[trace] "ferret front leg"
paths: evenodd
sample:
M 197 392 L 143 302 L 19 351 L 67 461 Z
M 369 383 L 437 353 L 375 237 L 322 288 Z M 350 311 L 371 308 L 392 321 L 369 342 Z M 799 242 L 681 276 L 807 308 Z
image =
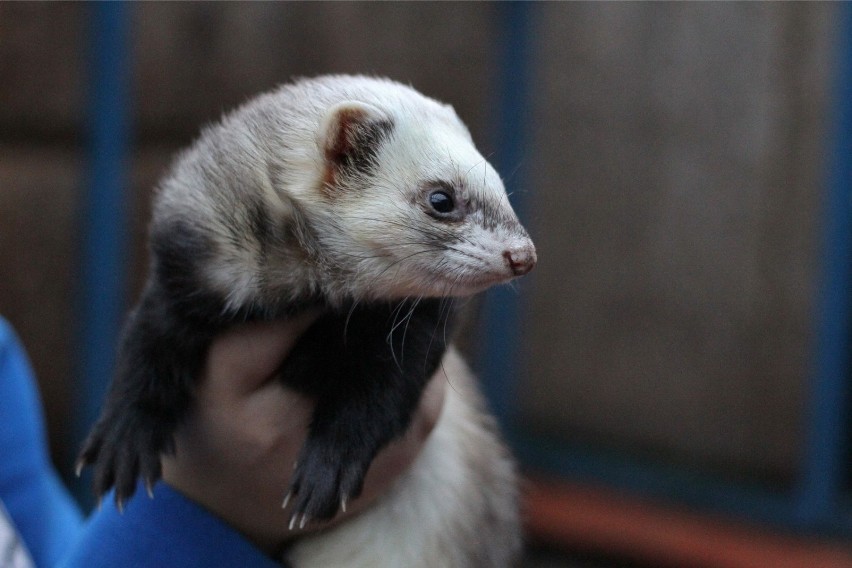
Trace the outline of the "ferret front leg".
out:
M 344 400 L 338 397 L 330 397 L 318 402 L 305 444 L 302 448 L 291 482 L 290 493 L 294 498 L 294 507 L 290 525 L 303 527 L 310 520 L 332 518 L 340 510 L 346 511 L 346 505 L 361 494 L 365 476 L 378 451 L 404 432 L 420 398 L 402 402 L 395 394 L 374 392 L 361 397 Z
M 115 499 L 119 507 L 133 495 L 140 476 L 148 489 L 161 477 L 161 453 L 173 451 L 175 430 L 189 409 L 193 387 L 211 338 L 210 332 L 181 324 L 153 297 L 149 296 L 129 319 L 119 352 L 117 370 L 101 415 L 86 440 L 77 462 L 78 474 L 87 464 L 94 467 L 93 489 L 98 499 L 111 488 L 115 487 Z
M 312 393 L 318 401 L 292 480 L 289 496 L 293 498 L 294 508 L 291 526 L 302 526 L 312 519 L 329 519 L 361 493 L 364 478 L 376 454 L 390 442 L 403 435 L 409 426 L 426 384 L 437 368 L 446 348 L 445 324 L 452 311 L 446 300 L 423 300 L 407 307 L 401 314 L 399 305 L 362 306 L 343 317 L 331 316 L 321 319 L 300 341 L 282 371 L 283 382 Z M 404 327 L 399 324 L 403 316 L 407 321 Z M 305 377 L 311 378 L 311 385 L 305 384 Z

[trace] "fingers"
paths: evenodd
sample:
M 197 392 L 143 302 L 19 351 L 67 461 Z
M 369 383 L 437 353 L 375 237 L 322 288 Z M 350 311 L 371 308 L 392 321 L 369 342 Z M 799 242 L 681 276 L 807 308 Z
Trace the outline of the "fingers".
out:
M 267 322 L 254 322 L 238 326 L 228 331 L 214 341 L 209 352 L 203 380 L 203 388 L 223 389 L 236 395 L 247 394 L 261 387 L 272 378 L 283 360 L 301 335 L 318 317 L 319 311 L 311 311 L 283 321 Z

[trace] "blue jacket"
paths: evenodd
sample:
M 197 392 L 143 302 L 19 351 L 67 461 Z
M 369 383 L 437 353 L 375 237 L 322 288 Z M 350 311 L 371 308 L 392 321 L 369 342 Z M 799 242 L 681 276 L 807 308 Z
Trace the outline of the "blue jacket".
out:
M 226 524 L 164 483 L 158 483 L 154 488 L 152 500 L 141 486 L 125 506 L 123 513 L 119 513 L 110 496 L 105 496 L 101 509 L 94 513 L 84 529 L 82 537 L 69 556 L 60 566 L 66 568 L 280 568 L 281 564 L 266 556 Z
M 82 525 L 82 515 L 60 481 L 49 459 L 42 408 L 30 365 L 16 336 L 9 325 L 0 317 L 0 500 L 5 506 L 13 523 L 38 567 L 53 567 L 76 539 Z

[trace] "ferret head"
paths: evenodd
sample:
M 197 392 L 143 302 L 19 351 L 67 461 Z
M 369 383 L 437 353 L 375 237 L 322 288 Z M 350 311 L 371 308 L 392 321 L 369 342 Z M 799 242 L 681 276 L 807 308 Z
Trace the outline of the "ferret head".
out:
M 324 252 L 338 269 L 344 271 L 349 285 L 364 297 L 387 298 L 410 296 L 465 296 L 529 272 L 537 262 L 534 245 L 512 209 L 498 173 L 476 149 L 468 131 L 451 108 L 394 83 L 396 91 L 391 99 L 349 100 L 335 104 L 326 110 L 316 138 L 322 157 L 322 171 L 316 187 L 318 201 L 324 205 L 323 227 L 318 231 Z

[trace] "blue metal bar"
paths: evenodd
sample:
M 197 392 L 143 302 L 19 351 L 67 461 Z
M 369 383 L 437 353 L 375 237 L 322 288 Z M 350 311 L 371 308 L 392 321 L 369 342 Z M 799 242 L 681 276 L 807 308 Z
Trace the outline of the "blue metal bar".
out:
M 129 22 L 130 3 L 121 2 L 98 2 L 89 5 L 89 84 L 87 117 L 88 177 L 81 221 L 83 230 L 81 258 L 81 272 L 78 382 L 73 450 L 77 449 L 99 412 L 105 390 L 113 372 L 115 353 L 125 304 L 125 280 L 128 231 L 126 170 L 129 150 Z M 84 489 L 80 489 L 81 501 L 91 501 Z
M 850 357 L 850 301 L 852 297 L 852 4 L 837 5 L 842 14 L 837 55 L 838 71 L 835 88 L 835 112 L 831 135 L 833 136 L 828 175 L 827 199 L 824 205 L 824 251 L 821 296 L 818 301 L 816 358 L 810 405 L 806 419 L 807 438 L 798 503 L 799 514 L 804 522 L 817 523 L 832 516 L 839 502 L 845 482 L 849 482 L 847 456 L 848 444 Z
M 531 24 L 533 7 L 532 3 L 511 1 L 495 4 L 499 18 L 496 50 L 501 64 L 498 89 L 499 96 L 497 114 L 494 118 L 497 151 L 494 160 L 495 167 L 503 176 L 513 207 L 523 221 L 525 215 L 523 158 L 526 146 L 529 102 Z M 490 290 L 486 295 L 480 324 L 483 341 L 480 351 L 479 369 L 486 399 L 504 429 L 511 423 L 513 410 L 516 406 L 515 387 L 517 381 L 520 316 L 518 292 L 506 286 Z

